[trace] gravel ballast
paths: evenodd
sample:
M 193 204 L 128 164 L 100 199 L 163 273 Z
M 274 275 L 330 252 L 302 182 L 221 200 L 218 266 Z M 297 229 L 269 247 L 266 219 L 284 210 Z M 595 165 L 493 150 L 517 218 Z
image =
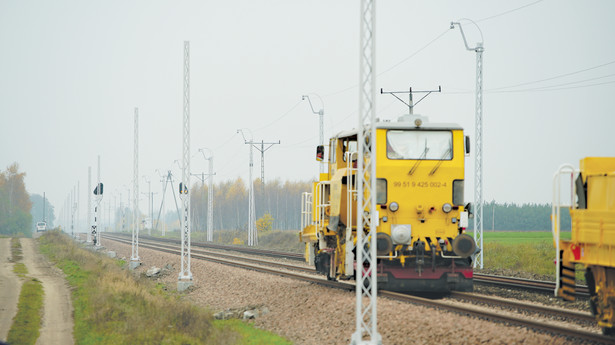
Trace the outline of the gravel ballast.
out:
M 268 330 L 290 339 L 294 344 L 349 344 L 351 336 L 355 329 L 355 292 L 328 288 L 283 277 L 192 259 L 191 268 L 195 285 L 186 292 L 185 298 L 194 303 L 215 312 L 231 309 L 246 310 L 260 307 L 270 311 L 249 321 L 259 328 Z M 574 343 L 573 340 L 535 332 L 522 327 L 510 326 L 426 307 L 380 298 L 378 302 L 378 330 L 383 339 L 383 344 L 559 344 Z M 136 271 L 141 274 L 151 267 L 172 267 L 167 274 L 147 279 L 155 279 L 172 289 L 176 289 L 179 270 L 179 256 L 155 251 L 144 248 L 138 248 L 142 264 Z M 108 249 L 116 252 L 118 257 L 130 257 L 131 246 L 107 240 L 102 243 Z

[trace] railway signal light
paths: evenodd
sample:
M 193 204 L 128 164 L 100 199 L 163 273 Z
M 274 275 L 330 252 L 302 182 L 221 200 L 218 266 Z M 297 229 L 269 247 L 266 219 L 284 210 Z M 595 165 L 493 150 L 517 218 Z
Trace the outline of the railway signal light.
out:
M 186 194 L 186 195 L 188 194 L 188 190 L 187 186 L 182 183 L 184 182 L 180 182 L 179 187 L 179 193 L 182 194 Z
M 98 195 L 102 196 L 103 194 L 103 183 L 98 183 L 98 184 L 94 190 L 93 193 L 94 195 Z

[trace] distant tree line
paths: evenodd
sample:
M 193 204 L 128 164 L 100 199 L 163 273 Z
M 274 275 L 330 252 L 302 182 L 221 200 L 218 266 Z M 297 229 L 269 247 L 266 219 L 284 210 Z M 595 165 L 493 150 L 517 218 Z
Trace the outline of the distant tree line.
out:
M 30 199 L 32 206 L 31 210 L 32 220 L 32 230 L 35 230 L 35 226 L 37 222 L 45 220 L 47 224 L 47 228 L 50 229 L 54 227 L 55 217 L 54 211 L 54 207 L 49 203 L 49 200 L 38 194 L 31 194 Z
M 311 181 L 282 181 L 278 179 L 268 181 L 264 184 L 258 179 L 254 181 L 255 219 L 258 220 L 268 213 L 273 218 L 270 228 L 278 230 L 299 230 L 301 217 L 301 193 L 311 191 Z M 241 178 L 214 184 L 213 199 L 213 228 L 226 230 L 247 229 L 249 200 L 248 202 L 249 189 L 246 184 Z M 205 231 L 207 227 L 207 219 L 208 185 L 200 183 L 193 185 L 191 192 L 191 211 L 194 231 Z M 265 217 L 268 222 L 269 217 Z
M 550 231 L 551 227 L 551 213 L 552 211 L 551 204 L 546 204 L 525 203 L 520 205 L 512 203 L 504 203 L 502 204 L 492 201 L 483 205 L 483 231 Z M 561 208 L 561 228 L 563 231 L 570 230 L 571 223 L 570 220 L 570 214 L 568 208 Z M 473 231 L 473 221 L 471 218 L 469 229 Z
M 257 178 L 254 182 L 255 197 L 256 221 L 272 223 L 267 227 L 276 230 L 299 230 L 301 222 L 301 193 L 311 191 L 311 181 L 282 181 L 278 179 L 267 181 L 264 185 Z M 506 203 L 498 203 L 492 201 L 484 204 L 483 211 L 483 231 L 551 231 L 551 204 L 526 203 L 522 204 Z M 238 179 L 221 182 L 214 184 L 213 198 L 213 229 L 218 230 L 247 230 L 248 212 L 248 198 L 249 190 L 244 180 Z M 194 231 L 205 231 L 207 227 L 208 182 L 193 184 L 191 191 L 191 202 L 192 226 Z M 173 228 L 179 228 L 175 206 L 171 202 L 166 217 L 161 217 L 173 223 Z M 570 230 L 570 216 L 567 208 L 562 208 L 562 230 Z M 469 230 L 473 230 L 473 220 L 469 219 Z
M 0 172 L 0 234 L 14 236 L 12 235 L 30 236 L 31 232 L 32 216 L 30 212 L 32 205 L 30 198 L 26 190 L 24 180 L 26 174 L 23 172 L 19 172 L 19 167 L 17 163 L 14 163 L 5 170 Z

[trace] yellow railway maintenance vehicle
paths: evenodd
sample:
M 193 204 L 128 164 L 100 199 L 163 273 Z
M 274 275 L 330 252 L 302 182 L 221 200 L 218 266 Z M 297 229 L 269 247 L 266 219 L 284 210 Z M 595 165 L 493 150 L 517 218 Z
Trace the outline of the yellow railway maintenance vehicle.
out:
M 411 114 L 402 116 L 396 121 L 376 122 L 376 200 L 379 218 L 377 232 L 378 287 L 386 290 L 422 292 L 473 291 L 472 255 L 478 251 L 474 239 L 465 233 L 469 216 L 469 205 L 464 205 L 464 175 L 465 159 L 469 152 L 469 138 L 465 136 L 461 127 L 455 124 L 429 123 L 426 117 Z M 353 279 L 357 270 L 355 257 L 357 197 L 357 129 L 338 133 L 329 140 L 328 171 L 320 175 L 320 180 L 314 183 L 312 192 L 302 195 L 302 227 L 300 238 L 306 245 L 306 260 L 314 264 L 317 270 L 331 279 Z M 317 160 L 324 159 L 324 147 L 318 146 Z
M 615 157 L 588 157 L 581 160 L 578 171 L 569 165 L 562 166 L 554 176 L 554 190 L 552 216 L 552 228 L 556 249 L 556 295 L 567 300 L 575 300 L 575 264 L 580 264 L 585 267 L 585 275 L 590 293 L 590 308 L 605 335 L 615 335 Z M 560 240 L 560 209 L 564 206 L 570 207 L 571 225 L 571 240 Z M 561 176 L 569 177 L 570 198 L 568 204 L 562 205 L 560 191 L 562 185 Z

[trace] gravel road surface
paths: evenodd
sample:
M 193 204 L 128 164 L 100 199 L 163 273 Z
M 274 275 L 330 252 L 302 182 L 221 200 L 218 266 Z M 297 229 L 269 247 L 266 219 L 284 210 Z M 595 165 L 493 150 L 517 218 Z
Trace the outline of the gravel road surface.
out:
M 0 341 L 6 341 L 8 333 L 12 324 L 12 320 L 16 313 L 18 300 L 21 289 L 21 281 L 13 271 L 13 265 L 10 260 L 12 256 L 10 246 L 11 242 L 11 238 L 0 238 Z
M 36 278 L 42 282 L 44 293 L 44 310 L 42 326 L 40 330 L 40 335 L 36 343 L 37 345 L 74 344 L 72 306 L 70 291 L 61 271 L 49 263 L 42 255 L 37 252 L 35 245 L 34 240 L 30 238 L 23 238 L 21 241 L 23 253 L 23 260 L 28 270 L 28 276 Z

